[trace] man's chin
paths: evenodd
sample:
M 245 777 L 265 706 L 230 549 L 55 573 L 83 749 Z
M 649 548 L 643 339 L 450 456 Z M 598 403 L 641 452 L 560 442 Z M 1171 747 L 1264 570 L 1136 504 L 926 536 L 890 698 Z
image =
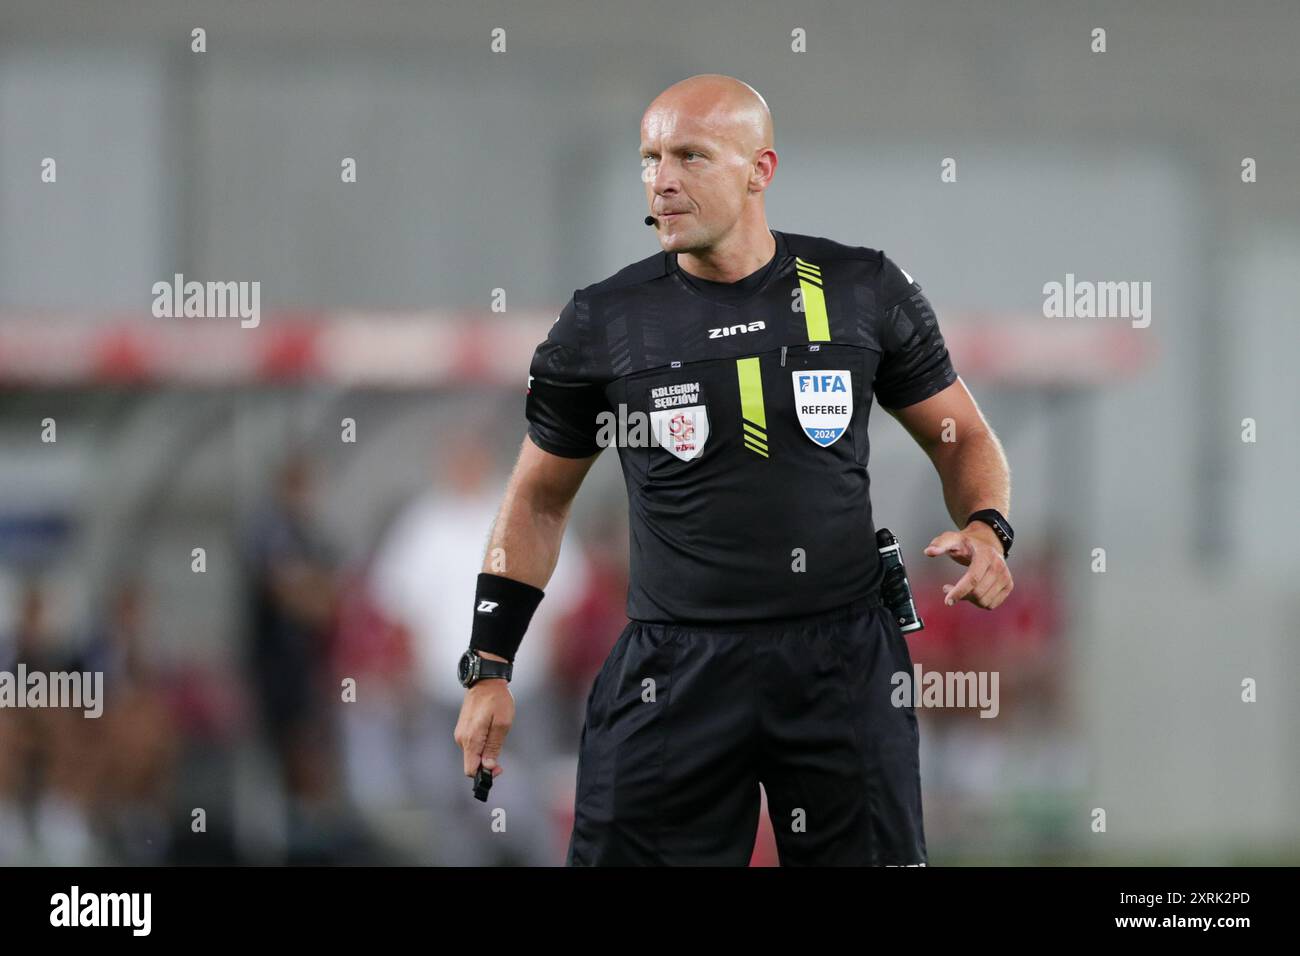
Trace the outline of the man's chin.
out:
M 693 252 L 703 247 L 699 236 L 693 232 L 681 231 L 677 232 L 667 231 L 661 231 L 659 237 L 663 251 L 681 254 Z

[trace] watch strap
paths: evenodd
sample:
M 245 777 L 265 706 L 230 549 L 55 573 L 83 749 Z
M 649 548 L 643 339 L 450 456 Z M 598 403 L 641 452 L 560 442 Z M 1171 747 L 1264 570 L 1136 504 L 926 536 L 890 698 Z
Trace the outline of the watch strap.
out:
M 1008 555 L 1014 540 L 1014 531 L 1005 517 L 998 510 L 989 508 L 978 510 L 969 516 L 967 524 L 977 521 L 987 524 L 993 529 L 1004 549 L 1004 557 Z
M 491 678 L 504 678 L 508 683 L 512 676 L 513 666 L 512 662 L 504 662 L 478 656 L 479 660 L 478 667 L 478 681 Z

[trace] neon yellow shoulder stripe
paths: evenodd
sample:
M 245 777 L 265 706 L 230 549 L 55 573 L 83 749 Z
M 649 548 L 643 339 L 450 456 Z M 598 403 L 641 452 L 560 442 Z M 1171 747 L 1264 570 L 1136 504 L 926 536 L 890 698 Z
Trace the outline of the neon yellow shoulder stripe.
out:
M 820 267 L 796 257 L 796 271 L 799 277 L 807 331 L 808 341 L 830 341 L 829 326 L 825 303 Z

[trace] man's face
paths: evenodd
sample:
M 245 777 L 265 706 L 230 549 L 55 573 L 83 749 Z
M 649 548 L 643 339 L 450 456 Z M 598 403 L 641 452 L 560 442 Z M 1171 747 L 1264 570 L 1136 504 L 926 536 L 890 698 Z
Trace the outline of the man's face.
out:
M 658 234 L 663 250 L 679 253 L 701 251 L 710 248 L 729 232 L 739 219 L 753 167 L 723 114 L 697 118 L 672 105 L 654 106 L 644 115 L 641 130 L 642 175 L 650 211 L 659 221 Z

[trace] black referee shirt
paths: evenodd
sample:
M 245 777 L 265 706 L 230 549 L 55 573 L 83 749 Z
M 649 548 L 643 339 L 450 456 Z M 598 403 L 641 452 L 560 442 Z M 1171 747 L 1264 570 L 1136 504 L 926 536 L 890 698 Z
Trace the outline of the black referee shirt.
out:
M 917 283 L 880 251 L 773 230 L 777 252 L 768 264 L 736 283 L 719 283 L 691 276 L 678 268 L 676 254 L 660 252 L 574 293 L 532 358 L 526 412 L 530 438 L 545 451 L 565 457 L 586 457 L 617 443 L 629 499 L 631 550 L 627 616 L 641 621 L 716 623 L 809 615 L 863 598 L 877 588 L 881 574 L 870 504 L 868 424 L 872 393 L 885 408 L 902 408 L 935 394 L 957 380 L 933 310 Z

